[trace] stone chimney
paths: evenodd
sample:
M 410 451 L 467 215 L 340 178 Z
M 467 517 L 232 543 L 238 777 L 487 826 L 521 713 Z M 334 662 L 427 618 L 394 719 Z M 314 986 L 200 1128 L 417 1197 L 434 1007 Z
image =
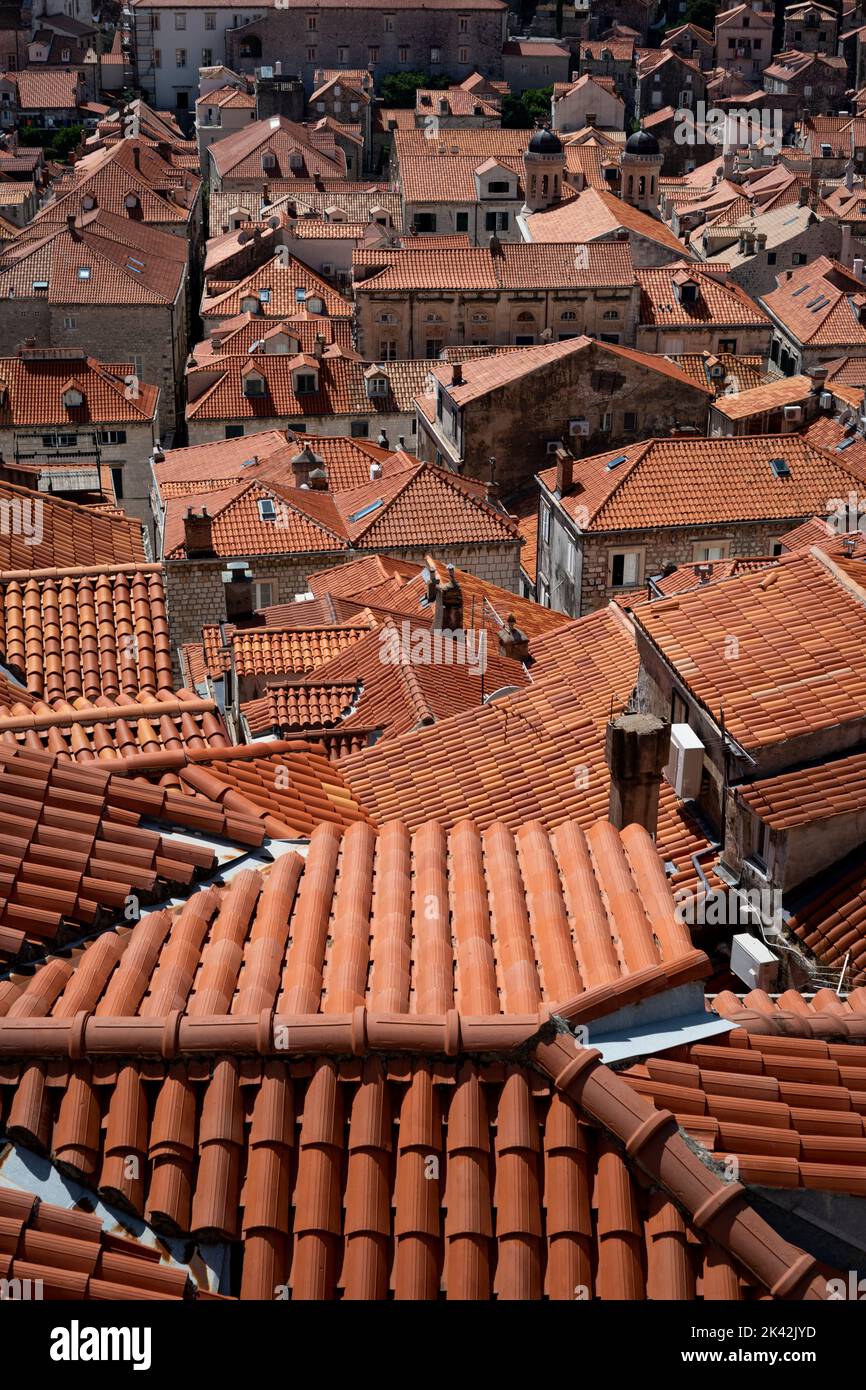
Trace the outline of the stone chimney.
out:
M 463 384 L 463 365 L 459 362 L 454 362 L 452 365 L 452 373 L 451 386 L 459 386 Z
M 566 447 L 559 447 L 556 452 L 556 490 L 561 497 L 569 493 L 573 485 L 574 456 Z
M 641 824 L 652 836 L 656 834 L 660 785 L 663 772 L 668 760 L 670 741 L 670 723 L 666 720 L 647 713 L 625 713 L 611 719 L 607 726 L 605 755 L 610 774 L 609 819 L 619 830 L 632 823 Z
M 500 628 L 498 636 L 499 655 L 523 662 L 527 661 L 529 657 L 529 639 L 517 626 L 515 615 L 509 614 L 505 624 Z
M 322 466 L 320 461 L 319 466 L 312 469 L 309 473 L 308 479 L 309 487 L 314 490 L 326 491 L 328 487 L 328 478 L 326 469 Z
M 68 233 L 73 240 L 78 242 L 81 238 L 76 225 L 76 214 L 67 214 L 66 221 Z
M 317 360 L 321 361 L 324 355 L 325 341 L 324 336 L 319 332 L 315 337 L 313 347 L 313 355 Z
M 493 455 L 489 460 L 489 478 L 486 487 L 486 499 L 489 504 L 494 506 L 498 506 L 500 499 L 501 491 L 499 485 L 496 480 L 496 460 Z
M 463 598 L 461 589 L 455 578 L 455 568 L 453 564 L 447 565 L 447 581 L 443 583 L 441 574 L 432 555 L 426 555 L 425 560 L 427 576 L 427 591 L 428 601 L 434 603 L 434 613 L 433 626 L 435 630 L 445 630 L 454 631 L 463 629 Z
M 195 512 L 192 508 L 188 508 L 184 518 L 184 542 L 187 558 L 194 558 L 200 556 L 212 556 L 214 552 L 212 538 L 212 530 L 213 520 L 205 506 L 200 513 Z
M 798 194 L 798 203 L 800 207 L 805 207 L 809 205 L 811 191 L 808 185 L 800 187 Z
M 141 153 L 140 148 L 137 144 L 132 147 L 132 157 L 135 170 L 140 172 L 141 164 Z

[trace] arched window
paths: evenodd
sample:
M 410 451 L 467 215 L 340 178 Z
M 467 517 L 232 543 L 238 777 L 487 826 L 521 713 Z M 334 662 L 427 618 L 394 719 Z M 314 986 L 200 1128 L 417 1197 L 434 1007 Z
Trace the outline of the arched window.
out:
M 255 35 L 250 35 L 242 39 L 240 53 L 241 58 L 260 58 L 262 55 L 262 48 L 261 39 Z

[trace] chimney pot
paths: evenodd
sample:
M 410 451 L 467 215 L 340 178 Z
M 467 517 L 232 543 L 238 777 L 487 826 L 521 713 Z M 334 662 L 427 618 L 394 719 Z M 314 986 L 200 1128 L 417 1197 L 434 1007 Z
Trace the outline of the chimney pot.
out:
M 502 628 L 500 628 L 498 636 L 499 654 L 504 657 L 523 662 L 529 660 L 529 640 L 525 633 L 517 627 L 515 615 L 510 614 Z
M 670 725 L 667 720 L 647 713 L 624 713 L 612 719 L 606 729 L 606 760 L 610 773 L 609 819 L 619 830 L 632 823 L 640 824 L 654 837 L 657 827 L 660 783 L 668 759 L 670 742 Z
M 457 386 L 463 384 L 463 370 L 462 363 L 458 362 L 454 362 L 452 365 L 452 379 L 451 384 Z

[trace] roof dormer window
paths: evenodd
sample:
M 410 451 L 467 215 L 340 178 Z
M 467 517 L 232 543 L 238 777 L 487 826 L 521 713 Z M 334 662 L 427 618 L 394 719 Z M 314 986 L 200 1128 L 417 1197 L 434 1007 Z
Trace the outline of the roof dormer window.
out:
M 314 296 L 306 300 L 306 307 L 311 314 L 321 315 L 324 311 L 324 305 L 323 301 L 320 297 Z
M 317 392 L 318 388 L 318 374 L 311 371 L 309 372 L 297 372 L 293 374 L 294 378 L 294 390 L 296 395 L 313 394 Z
M 264 377 L 255 371 L 251 371 L 245 374 L 243 381 L 243 393 L 246 398 L 261 397 L 265 394 L 265 389 L 266 385 Z
M 83 394 L 77 387 L 71 386 L 65 389 L 62 395 L 63 405 L 70 410 L 82 406 L 84 399 Z

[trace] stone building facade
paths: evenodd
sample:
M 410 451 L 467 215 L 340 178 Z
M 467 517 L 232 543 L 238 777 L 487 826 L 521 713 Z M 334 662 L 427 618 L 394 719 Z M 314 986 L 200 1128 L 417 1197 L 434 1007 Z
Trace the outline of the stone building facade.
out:
M 432 0 L 428 4 L 401 0 L 392 7 L 368 0 L 355 4 L 339 0 L 313 0 L 312 4 L 286 0 L 261 18 L 226 31 L 226 63 L 238 72 L 250 72 L 263 60 L 267 63 L 292 54 L 292 69 L 302 76 L 308 96 L 314 89 L 318 69 L 370 70 L 377 88 L 385 76 L 403 71 L 423 71 L 435 76 L 447 74 L 457 82 L 479 70 L 489 77 L 501 78 L 508 9 L 503 0 Z

